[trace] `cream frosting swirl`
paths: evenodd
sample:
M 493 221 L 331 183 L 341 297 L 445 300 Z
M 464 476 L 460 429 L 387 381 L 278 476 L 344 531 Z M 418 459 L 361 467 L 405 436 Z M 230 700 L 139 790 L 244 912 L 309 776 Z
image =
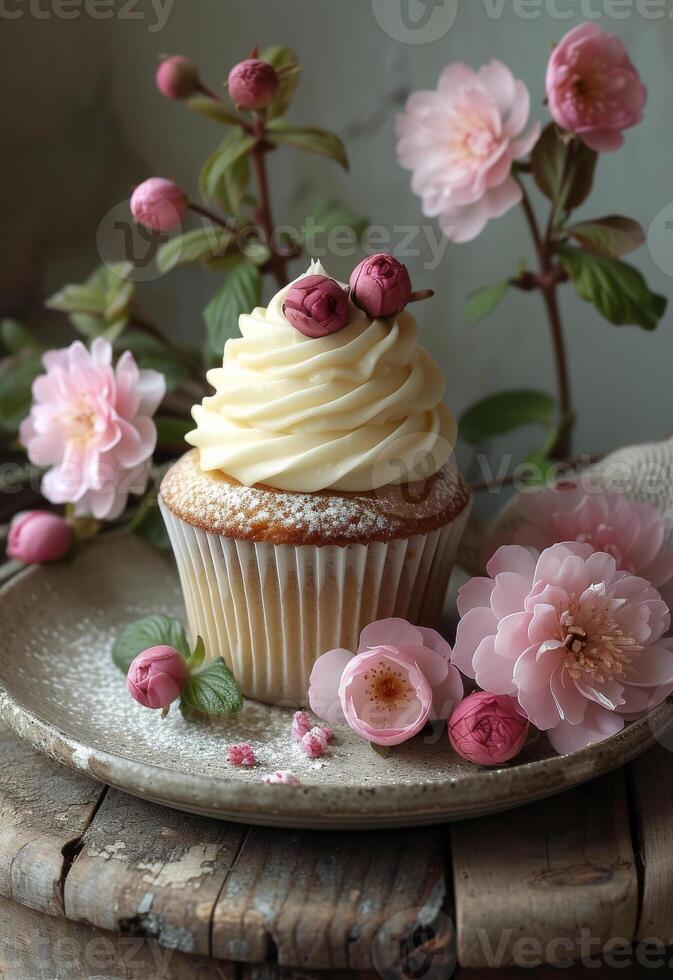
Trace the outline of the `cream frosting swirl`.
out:
M 368 491 L 389 484 L 401 484 L 424 478 L 439 470 L 451 455 L 456 435 L 455 419 L 442 401 L 445 383 L 437 363 L 419 344 L 416 320 L 405 310 L 396 318 L 372 320 L 351 303 L 349 323 L 340 331 L 314 340 L 298 332 L 283 316 L 283 302 L 292 283 L 275 295 L 267 308 L 257 308 L 239 318 L 240 337 L 225 344 L 223 366 L 209 371 L 207 377 L 215 392 L 192 410 L 196 428 L 187 435 L 187 441 L 200 450 L 200 467 L 205 471 L 220 470 L 246 486 L 261 484 L 280 490 L 306 492 L 325 490 Z M 306 275 L 327 275 L 319 262 L 313 262 Z

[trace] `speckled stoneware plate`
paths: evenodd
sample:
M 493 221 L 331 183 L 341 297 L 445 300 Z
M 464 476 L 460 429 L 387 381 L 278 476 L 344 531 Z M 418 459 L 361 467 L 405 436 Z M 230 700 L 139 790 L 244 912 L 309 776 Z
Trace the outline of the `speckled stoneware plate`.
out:
M 174 707 L 166 720 L 136 704 L 126 693 L 124 678 L 111 661 L 110 650 L 116 633 L 128 622 L 154 611 L 182 616 L 181 597 L 172 559 L 122 531 L 103 536 L 71 564 L 26 570 L 0 591 L 0 716 L 34 747 L 67 765 L 132 794 L 175 808 L 219 818 L 277 826 L 342 829 L 399 826 L 443 822 L 510 808 L 562 791 L 627 762 L 650 745 L 673 722 L 673 707 L 669 702 L 607 741 L 570 756 L 555 757 L 543 737 L 528 746 L 512 765 L 487 771 L 462 762 L 452 753 L 443 730 L 434 737 L 422 735 L 382 757 L 347 730 L 339 730 L 328 757 L 310 761 L 300 752 L 290 733 L 291 711 L 248 702 L 241 713 L 216 724 L 186 723 Z M 234 769 L 225 762 L 226 745 L 248 739 L 256 748 L 260 764 L 251 770 Z M 302 781 L 298 788 L 263 783 L 265 776 L 278 769 L 292 769 Z

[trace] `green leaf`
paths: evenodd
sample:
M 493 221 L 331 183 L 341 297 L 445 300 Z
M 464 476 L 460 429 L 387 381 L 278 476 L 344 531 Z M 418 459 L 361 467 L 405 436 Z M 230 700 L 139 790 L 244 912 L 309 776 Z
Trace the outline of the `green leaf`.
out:
M 585 201 L 591 191 L 598 154 L 589 148 L 577 138 L 563 139 L 555 124 L 551 123 L 543 132 L 532 152 L 531 161 L 534 178 L 539 188 L 545 196 L 555 203 L 555 212 L 559 216 L 564 212 L 573 210 Z
M 275 97 L 266 109 L 265 114 L 267 121 L 285 114 L 291 102 L 297 85 L 300 66 L 295 55 L 289 48 L 277 45 L 266 48 L 261 54 L 259 58 L 272 64 L 278 70 L 282 71 L 279 89 Z
M 188 665 L 190 672 L 195 670 L 200 667 L 204 660 L 206 651 L 204 642 L 202 637 L 198 636 L 194 650 L 188 661 Z
M 200 95 L 196 95 L 187 100 L 186 103 L 189 108 L 214 121 L 224 125 L 235 125 L 240 127 L 245 125 L 245 121 L 242 117 L 232 110 L 228 109 L 223 103 L 207 96 Z
M 295 146 L 306 151 L 323 155 L 337 162 L 347 170 L 349 166 L 346 151 L 342 141 L 337 135 L 323 129 L 315 127 L 296 127 L 289 124 L 283 119 L 274 119 L 266 126 L 266 134 L 269 141 L 277 145 L 285 143 Z
M 134 283 L 127 278 L 134 267 L 128 261 L 99 266 L 83 284 L 68 284 L 46 301 L 46 307 L 68 313 L 73 326 L 82 334 L 91 339 L 100 336 L 113 341 L 121 334 L 130 319 L 130 308 L 134 294 Z
M 238 334 L 238 319 L 241 313 L 248 312 L 260 303 L 262 277 L 256 265 L 248 261 L 244 261 L 235 267 L 223 285 L 213 297 L 204 311 L 209 348 L 215 356 L 221 356 L 226 341 Z
M 467 323 L 475 323 L 489 315 L 501 303 L 509 288 L 510 280 L 504 280 L 492 286 L 481 288 L 471 294 L 464 308 L 463 315 Z
M 239 687 L 233 675 L 221 657 L 201 668 L 189 677 L 182 692 L 180 705 L 183 712 L 188 715 L 193 712 L 218 717 L 239 711 L 243 706 L 243 698 Z
M 233 232 L 208 225 L 176 236 L 160 247 L 157 254 L 156 263 L 160 272 L 165 273 L 177 266 L 191 263 L 210 256 L 225 253 L 235 238 Z
M 178 446 L 182 444 L 186 434 L 194 428 L 194 422 L 182 418 L 166 416 L 161 416 L 154 419 L 157 430 L 158 443 Z
M 241 201 L 249 182 L 249 167 L 248 156 L 256 141 L 255 137 L 239 129 L 230 132 L 215 152 L 205 162 L 200 173 L 200 190 L 204 199 L 219 206 L 228 212 L 238 212 Z
M 579 223 L 563 230 L 567 235 L 577 241 L 586 251 L 610 257 L 617 257 L 628 253 L 637 249 L 644 244 L 646 237 L 644 231 L 638 222 L 630 218 L 614 215 Z
M 170 351 L 158 340 L 141 332 L 132 329 L 125 332 L 122 339 L 115 344 L 115 350 L 118 354 L 125 350 L 129 350 L 134 356 L 140 368 L 156 370 L 163 374 L 166 380 L 167 391 L 173 391 L 184 381 L 188 374 L 186 363 Z
M 368 225 L 368 218 L 357 215 L 334 198 L 324 196 L 314 200 L 302 229 L 302 240 L 309 247 L 321 236 L 326 236 L 335 229 L 346 228 L 354 230 L 358 242 Z
M 8 357 L 0 362 L 0 430 L 12 433 L 17 433 L 22 420 L 29 414 L 32 400 L 31 387 L 35 378 L 43 372 L 40 354 L 30 354 Z
M 162 550 L 168 550 L 170 546 L 170 540 L 158 504 L 156 491 L 152 490 L 145 495 L 129 525 L 129 530 L 146 540 L 155 547 Z
M 608 321 L 616 325 L 636 325 L 648 330 L 654 330 L 665 313 L 668 299 L 650 291 L 640 271 L 619 259 L 590 254 L 580 249 L 562 245 L 558 250 L 558 254 L 580 297 L 593 304 Z
M 15 319 L 7 318 L 0 321 L 0 336 L 5 347 L 10 353 L 16 354 L 21 352 L 26 349 L 35 349 L 39 346 L 26 327 Z
M 470 444 L 478 444 L 486 439 L 507 433 L 524 425 L 537 424 L 549 428 L 554 424 L 555 410 L 555 401 L 551 396 L 543 392 L 531 390 L 517 390 L 495 394 L 486 398 L 471 406 L 460 419 L 459 432 L 462 438 Z
M 113 644 L 112 657 L 114 663 L 123 673 L 127 674 L 131 663 L 139 653 L 148 648 L 158 645 L 168 645 L 178 650 L 186 660 L 190 655 L 190 649 L 184 629 L 180 622 L 163 614 L 151 615 L 127 625 Z

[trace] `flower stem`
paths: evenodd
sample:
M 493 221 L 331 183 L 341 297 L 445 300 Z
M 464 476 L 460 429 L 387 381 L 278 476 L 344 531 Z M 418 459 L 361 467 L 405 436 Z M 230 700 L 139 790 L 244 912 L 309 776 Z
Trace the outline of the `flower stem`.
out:
M 287 284 L 287 267 L 286 258 L 274 249 L 274 228 L 271 209 L 269 188 L 266 164 L 266 154 L 269 147 L 265 140 L 263 120 L 257 116 L 254 125 L 254 132 L 257 137 L 257 142 L 250 153 L 259 193 L 259 202 L 258 219 L 264 230 L 270 252 L 270 266 L 277 283 L 281 288 Z
M 210 221 L 226 230 L 233 231 L 235 230 L 235 225 L 228 219 L 223 218 L 215 212 L 195 202 L 191 201 L 189 203 L 189 209 L 202 216 L 207 218 Z
M 131 316 L 129 326 L 133 327 L 158 341 L 182 363 L 186 363 L 188 367 L 190 376 L 195 380 L 203 382 L 204 372 L 201 364 L 163 334 L 161 330 L 138 314 L 134 312 Z
M 522 191 L 522 206 L 533 240 L 539 263 L 538 287 L 542 294 L 550 325 L 555 363 L 561 417 L 558 437 L 549 452 L 549 458 L 555 460 L 567 459 L 571 452 L 571 431 L 574 414 L 572 404 L 566 348 L 558 302 L 557 289 L 559 278 L 555 274 L 553 265 L 550 234 L 552 226 L 551 222 L 543 239 L 528 193 L 520 178 L 515 177 Z

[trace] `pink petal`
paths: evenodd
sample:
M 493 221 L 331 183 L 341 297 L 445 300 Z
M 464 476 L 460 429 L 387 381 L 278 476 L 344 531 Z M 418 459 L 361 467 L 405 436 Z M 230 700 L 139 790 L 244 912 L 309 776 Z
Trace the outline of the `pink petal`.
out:
M 335 723 L 344 720 L 339 697 L 339 687 L 342 675 L 346 665 L 353 659 L 353 653 L 344 649 L 335 649 L 324 654 L 317 659 L 312 669 L 309 680 L 308 698 L 311 709 L 320 718 Z
M 502 572 L 516 572 L 532 581 L 536 566 L 537 556 L 530 550 L 518 545 L 506 545 L 499 548 L 487 564 L 487 572 L 493 579 Z
M 400 618 L 390 618 L 371 623 L 364 628 L 360 635 L 357 653 L 361 653 L 367 649 L 379 646 L 387 646 L 400 647 L 406 644 L 418 644 L 422 642 L 422 637 L 418 628 Z
M 515 572 L 500 572 L 495 579 L 495 587 L 492 592 L 491 599 L 491 606 L 496 617 L 501 618 L 523 610 L 525 599 L 530 589 L 530 578 Z
M 575 752 L 618 733 L 624 726 L 624 720 L 622 716 L 606 710 L 595 704 L 589 704 L 582 722 L 576 726 L 562 721 L 552 730 L 547 732 L 548 739 L 555 751 L 563 755 Z
M 433 651 L 441 656 L 447 663 L 451 663 L 452 649 L 448 642 L 435 630 L 427 627 L 419 627 L 417 631 L 421 634 L 423 646 Z
M 477 607 L 468 611 L 458 624 L 457 633 L 452 655 L 452 663 L 468 677 L 474 677 L 473 658 L 478 647 L 485 637 L 490 636 L 495 640 L 495 633 L 499 624 L 490 608 Z
M 467 675 L 475 678 L 478 684 L 482 689 L 491 693 L 516 695 L 516 687 L 512 678 L 513 663 L 499 656 L 495 653 L 495 636 L 487 636 L 478 646 L 474 655 L 472 672 Z
M 492 591 L 495 587 L 495 583 L 491 578 L 481 577 L 474 577 L 461 587 L 458 594 L 457 603 L 458 612 L 461 616 L 465 616 L 467 612 L 476 607 L 485 607 L 490 608 L 490 603 Z

